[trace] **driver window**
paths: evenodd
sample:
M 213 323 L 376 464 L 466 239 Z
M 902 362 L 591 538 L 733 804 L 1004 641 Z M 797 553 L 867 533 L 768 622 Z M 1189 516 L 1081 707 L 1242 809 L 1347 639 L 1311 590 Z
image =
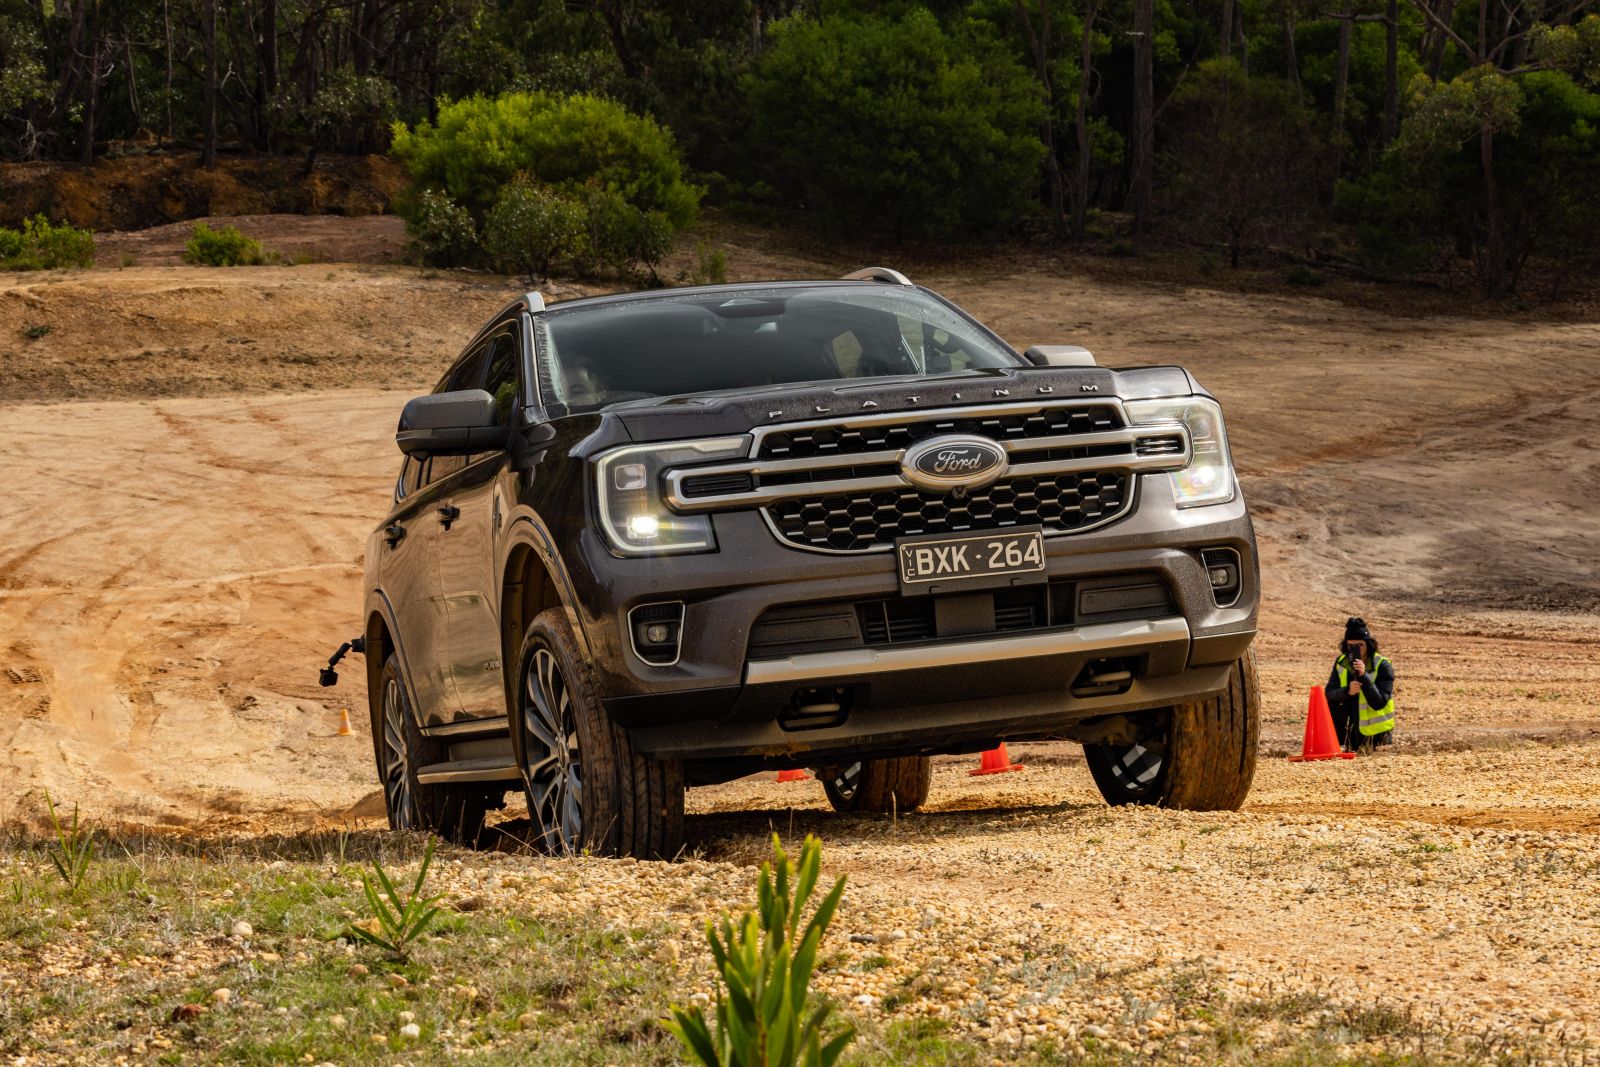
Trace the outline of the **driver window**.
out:
M 517 403 L 520 359 L 514 331 L 506 331 L 489 341 L 487 378 L 483 387 L 495 398 L 497 422 L 502 426 L 510 425 L 513 412 Z

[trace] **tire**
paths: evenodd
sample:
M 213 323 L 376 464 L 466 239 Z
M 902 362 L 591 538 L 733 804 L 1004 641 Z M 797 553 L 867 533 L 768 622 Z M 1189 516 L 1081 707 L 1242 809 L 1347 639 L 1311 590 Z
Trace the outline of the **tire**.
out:
M 608 856 L 671 859 L 678 853 L 683 839 L 684 781 L 680 762 L 651 760 L 634 752 L 626 733 L 612 722 L 601 703 L 589 664 L 579 649 L 563 608 L 542 611 L 528 628 L 521 649 L 511 721 L 512 745 L 522 776 L 537 846 L 551 854 L 591 853 Z
M 925 755 L 865 761 L 845 766 L 820 769 L 818 774 L 830 803 L 835 811 L 842 813 L 905 813 L 915 811 L 926 802 L 931 786 L 931 759 Z
M 480 786 L 420 783 L 415 775 L 418 767 L 448 759 L 445 748 L 422 734 L 410 704 L 397 656 L 392 653 L 384 663 L 378 688 L 371 701 L 374 749 L 380 781 L 383 785 L 387 816 L 392 830 L 430 831 L 453 843 L 476 845 L 487 812 L 500 799 Z
M 1176 705 L 1154 721 L 1154 729 L 1131 744 L 1085 744 L 1088 767 L 1102 795 L 1111 805 L 1140 804 L 1199 811 L 1238 810 L 1247 796 L 1255 772 L 1260 714 L 1260 693 L 1253 648 L 1232 666 L 1226 691 L 1210 699 Z

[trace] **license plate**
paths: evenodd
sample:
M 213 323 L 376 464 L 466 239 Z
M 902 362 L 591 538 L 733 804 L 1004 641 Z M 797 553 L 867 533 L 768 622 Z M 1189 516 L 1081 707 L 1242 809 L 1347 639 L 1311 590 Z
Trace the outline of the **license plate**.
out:
M 1037 527 L 976 535 L 958 534 L 902 538 L 895 543 L 902 592 L 908 594 L 942 592 L 968 586 L 1000 586 L 1028 584 L 1045 581 L 1045 556 L 1041 529 Z

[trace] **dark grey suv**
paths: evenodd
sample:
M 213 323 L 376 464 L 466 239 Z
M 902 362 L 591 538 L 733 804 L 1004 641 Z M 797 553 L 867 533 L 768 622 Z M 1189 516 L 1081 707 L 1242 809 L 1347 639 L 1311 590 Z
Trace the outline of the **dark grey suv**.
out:
M 510 788 L 524 789 L 535 831 L 548 849 L 669 857 L 681 846 L 684 790 L 765 769 L 813 767 L 840 811 L 915 810 L 929 792 L 929 754 L 984 751 L 1002 740 L 1064 738 L 1083 742 L 1093 777 L 1110 802 L 1235 809 L 1253 778 L 1259 703 L 1252 648 L 1259 580 L 1252 528 L 1234 476 L 1219 406 L 1182 368 L 1103 369 L 1073 346 L 1015 350 L 959 308 L 892 271 L 873 267 L 842 280 L 697 287 L 576 300 L 547 308 L 537 293 L 512 302 L 477 335 L 431 394 L 406 404 L 396 438 L 405 456 L 390 512 L 367 544 L 364 629 L 373 735 L 391 823 L 471 839 Z

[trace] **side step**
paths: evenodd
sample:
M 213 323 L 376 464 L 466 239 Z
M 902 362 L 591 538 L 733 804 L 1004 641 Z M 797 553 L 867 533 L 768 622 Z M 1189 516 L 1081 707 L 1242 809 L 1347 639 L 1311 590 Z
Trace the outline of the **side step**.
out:
M 417 769 L 417 780 L 422 784 L 459 783 L 473 782 L 520 781 L 521 772 L 508 755 L 463 759 L 427 765 Z

